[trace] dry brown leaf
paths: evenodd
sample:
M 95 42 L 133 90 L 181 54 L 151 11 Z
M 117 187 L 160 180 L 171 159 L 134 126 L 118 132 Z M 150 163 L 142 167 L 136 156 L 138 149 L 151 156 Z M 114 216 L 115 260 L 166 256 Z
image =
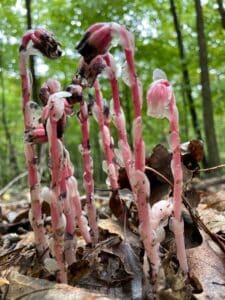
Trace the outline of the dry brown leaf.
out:
M 1 287 L 6 284 L 7 284 L 8 286 L 9 282 L 6 278 L 0 277 L 0 287 Z
M 6 295 L 4 299 L 9 300 L 21 300 L 19 299 L 28 300 L 37 300 L 41 299 L 50 300 L 75 299 L 84 300 L 96 300 L 94 299 L 103 300 L 112 299 L 107 296 L 96 293 L 90 292 L 84 289 L 70 286 L 65 284 L 57 284 L 41 279 L 34 279 L 34 278 L 22 275 L 16 272 L 11 272 L 8 277 L 9 284 L 9 288 Z
M 223 211 L 218 211 L 217 209 L 206 207 L 208 206 L 204 204 L 200 204 L 198 207 L 198 212 L 200 217 L 205 224 L 213 233 L 224 232 L 225 232 L 225 210 Z
M 201 203 L 203 203 L 207 205 L 207 208 L 211 208 L 215 209 L 219 211 L 225 211 L 225 191 L 223 190 L 220 191 L 216 193 L 214 192 L 210 192 L 202 193 L 201 199 Z
M 124 227 L 120 225 L 117 221 L 111 220 L 113 219 L 107 218 L 109 219 L 100 219 L 98 223 L 98 227 L 102 230 L 105 230 L 109 232 L 109 234 L 118 235 L 122 240 L 126 239 L 130 244 L 135 246 L 141 248 L 141 242 L 139 236 L 130 231 L 127 227 L 125 231 L 124 228 Z
M 202 285 L 203 291 L 201 294 L 195 294 L 196 299 L 201 299 L 220 300 L 224 299 L 225 291 L 225 256 L 220 249 L 207 235 L 202 232 L 204 239 L 203 243 L 199 247 L 187 250 L 188 261 L 190 270 Z

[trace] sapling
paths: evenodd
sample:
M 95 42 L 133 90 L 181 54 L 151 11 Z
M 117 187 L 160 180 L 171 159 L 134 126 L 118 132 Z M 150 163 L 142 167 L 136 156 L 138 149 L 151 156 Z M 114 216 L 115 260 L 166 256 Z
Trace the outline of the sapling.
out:
M 187 259 L 185 250 L 184 237 L 184 228 L 183 221 L 181 217 L 182 193 L 183 177 L 181 161 L 180 143 L 179 130 L 179 125 L 178 110 L 176 104 L 174 93 L 170 82 L 166 79 L 166 75 L 160 70 L 156 69 L 153 73 L 153 82 L 149 89 L 147 94 L 148 110 L 148 115 L 158 118 L 162 118 L 166 117 L 170 123 L 170 129 L 171 131 L 169 141 L 172 152 L 172 156 L 171 167 L 174 179 L 173 198 L 173 212 L 174 216 L 172 220 L 172 226 L 175 237 L 176 244 L 177 248 L 177 256 L 181 267 L 184 272 L 188 271 Z
M 158 254 L 156 250 L 152 245 L 152 237 L 153 237 L 151 225 L 151 211 L 149 203 L 149 183 L 144 173 L 145 165 L 145 147 L 142 135 L 142 119 L 141 115 L 142 105 L 142 95 L 140 82 L 136 74 L 134 56 L 134 43 L 132 34 L 123 26 L 116 23 L 98 23 L 91 26 L 86 32 L 80 43 L 77 46 L 78 51 L 83 57 L 86 63 L 89 64 L 99 55 L 103 55 L 107 53 L 114 37 L 119 37 L 119 41 L 124 51 L 127 62 L 127 67 L 129 76 L 129 80 L 134 108 L 133 135 L 135 166 L 129 174 L 132 189 L 135 194 L 135 198 L 138 210 L 140 225 L 140 232 L 147 254 L 151 261 L 152 270 L 154 276 L 157 272 L 158 266 L 159 265 L 157 256 Z M 125 157 L 127 149 L 123 147 L 128 145 L 122 145 L 121 147 L 124 152 L 122 157 Z
M 22 88 L 23 102 L 22 107 L 24 118 L 24 124 L 25 132 L 30 130 L 33 127 L 31 118 L 29 114 L 29 104 L 31 92 L 31 84 L 27 67 L 29 55 L 41 54 L 51 59 L 55 59 L 61 56 L 62 52 L 59 46 L 59 44 L 51 33 L 43 29 L 29 30 L 23 37 L 19 48 L 20 54 L 20 73 L 22 84 Z M 48 247 L 45 235 L 43 223 L 41 207 L 40 190 L 41 190 L 37 164 L 37 156 L 35 146 L 31 143 L 25 142 L 25 155 L 28 172 L 28 180 L 30 189 L 32 218 L 32 227 L 34 231 L 35 242 L 38 254 L 43 258 L 47 255 L 47 249 Z

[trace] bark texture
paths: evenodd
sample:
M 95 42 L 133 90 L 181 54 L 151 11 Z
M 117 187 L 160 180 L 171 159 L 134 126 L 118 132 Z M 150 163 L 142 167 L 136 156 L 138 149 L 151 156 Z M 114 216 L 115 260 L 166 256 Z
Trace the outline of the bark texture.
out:
M 207 148 L 208 154 L 207 161 L 207 165 L 211 167 L 212 166 L 218 165 L 220 161 L 219 156 L 218 147 L 216 137 L 215 127 L 213 115 L 213 106 L 211 94 L 209 73 L 208 66 L 207 46 L 204 31 L 204 25 L 203 12 L 200 0 L 195 0 L 196 18 L 196 23 L 198 40 L 199 56 L 199 61 L 201 72 L 201 76 L 200 76 L 202 88 L 202 106 L 203 114 L 204 130 Z

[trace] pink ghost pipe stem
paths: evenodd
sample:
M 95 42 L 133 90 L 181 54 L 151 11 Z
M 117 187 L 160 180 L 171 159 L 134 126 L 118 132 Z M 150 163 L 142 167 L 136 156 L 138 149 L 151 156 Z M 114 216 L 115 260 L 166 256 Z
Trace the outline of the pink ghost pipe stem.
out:
M 58 137 L 57 124 L 65 115 L 64 97 L 68 97 L 72 95 L 67 92 L 58 92 L 50 96 L 48 102 L 48 116 L 46 125 L 46 129 L 48 137 L 49 143 L 49 149 L 51 160 L 51 188 L 52 194 L 50 206 L 51 210 L 52 224 L 54 238 L 53 241 L 54 253 L 55 257 L 59 270 L 57 274 L 57 278 L 59 282 L 67 282 L 67 278 L 64 257 L 64 235 L 67 224 L 72 218 L 70 214 L 69 216 L 67 211 L 67 221 L 64 212 L 63 214 L 64 204 L 61 200 L 61 191 L 65 184 L 63 177 L 67 174 L 64 174 L 64 147 L 61 141 Z M 74 223 L 71 221 L 71 227 Z M 64 191 L 66 193 L 66 186 Z M 68 197 L 64 200 L 67 201 Z
M 158 79 L 153 82 L 149 89 L 147 94 L 148 108 L 148 114 L 153 117 L 160 118 L 166 117 L 169 121 L 171 130 L 170 139 L 170 144 L 173 155 L 171 165 L 172 170 L 174 179 L 173 202 L 173 206 L 174 216 L 172 226 L 174 233 L 176 242 L 177 250 L 177 256 L 181 267 L 184 272 L 188 271 L 187 259 L 185 250 L 183 221 L 181 219 L 182 192 L 183 178 L 182 168 L 181 161 L 180 144 L 179 129 L 179 123 L 178 112 L 172 87 L 169 81 L 165 79 Z M 157 70 L 153 73 L 153 77 L 157 75 L 157 71 L 160 75 L 162 71 Z
M 63 165 L 62 176 L 60 184 L 60 200 L 63 204 L 63 208 L 66 219 L 65 237 L 64 246 L 65 260 L 69 266 L 73 264 L 76 260 L 75 255 L 75 243 L 76 245 L 75 236 L 75 211 L 74 206 L 71 202 L 69 197 L 68 190 L 67 179 L 69 175 L 68 166 L 69 155 L 68 151 L 64 147 L 63 154 L 64 159 L 63 160 Z M 45 107 L 48 102 L 50 95 L 51 95 L 61 90 L 60 84 L 57 80 L 50 78 L 42 86 L 39 93 L 39 97 Z M 65 127 L 66 117 L 67 114 L 66 107 L 70 108 L 70 112 L 72 109 L 72 107 L 69 107 L 66 100 L 64 98 L 64 113 L 61 119 L 62 121 L 60 125 L 63 127 L 60 131 L 61 131 L 63 135 L 64 126 Z M 62 135 L 61 141 L 63 137 Z M 48 112 L 48 107 L 47 110 Z
M 119 187 L 118 185 L 118 181 L 117 170 L 114 158 L 115 158 L 115 155 L 112 148 L 111 137 L 110 131 L 108 126 L 106 125 L 105 125 L 103 109 L 104 109 L 103 104 L 102 94 L 100 88 L 99 82 L 96 78 L 94 85 L 96 100 L 96 104 L 98 109 L 97 111 L 98 121 L 100 129 L 103 146 L 103 150 L 106 158 L 109 179 L 112 190 L 116 191 Z
M 93 167 L 93 161 L 90 152 L 89 127 L 89 123 L 88 110 L 86 102 L 83 99 L 80 103 L 80 114 L 79 118 L 81 127 L 82 135 L 82 139 L 81 152 L 83 159 L 84 172 L 83 177 L 84 185 L 86 193 L 87 201 L 88 216 L 88 220 L 91 230 L 92 242 L 95 246 L 98 241 L 98 229 L 96 211 L 94 196 L 94 190 Z
M 88 110 L 87 105 L 83 98 L 83 88 L 75 77 L 74 84 L 71 85 L 66 89 L 72 93 L 71 102 L 79 102 L 80 106 L 79 121 L 81 127 L 82 137 L 82 143 L 80 146 L 80 151 L 82 156 L 84 169 L 83 174 L 83 182 L 86 194 L 87 205 L 88 215 L 88 220 L 91 231 L 91 240 L 90 239 L 90 235 L 87 234 L 85 227 L 82 223 L 82 218 L 78 218 L 78 224 L 81 224 L 80 228 L 84 235 L 85 239 L 88 243 L 92 242 L 94 246 L 98 241 L 98 227 L 97 222 L 96 209 L 94 197 L 94 189 L 93 166 L 93 160 L 91 156 L 90 138 L 89 125 L 89 121 Z M 77 214 L 78 216 L 80 211 L 82 214 L 82 211 L 78 199 L 77 192 L 75 192 L 73 198 L 74 196 L 75 205 L 77 208 Z M 77 183 L 73 180 L 74 189 L 77 189 Z
M 115 63 L 112 56 L 108 53 L 103 56 L 103 58 L 106 63 L 108 68 L 109 68 L 107 72 L 109 78 L 112 91 L 113 105 L 113 117 L 115 125 L 117 129 L 119 140 L 120 149 L 123 156 L 123 160 L 127 174 L 128 174 L 128 179 L 130 174 L 132 165 L 133 165 L 132 160 L 132 152 L 131 150 L 128 142 L 126 129 L 125 118 L 120 102 L 119 89 L 118 81 L 116 76 Z
M 92 240 L 89 232 L 87 223 L 85 218 L 82 213 L 82 209 L 81 204 L 80 197 L 77 185 L 77 181 L 75 177 L 73 175 L 73 168 L 72 164 L 70 160 L 69 152 L 67 150 L 66 153 L 66 177 L 67 179 L 66 183 L 68 188 L 68 194 L 71 206 L 72 207 L 74 207 L 76 219 L 82 235 L 85 241 L 89 244 L 93 241 Z
M 172 93 L 171 99 L 169 103 L 169 116 L 171 133 L 170 136 L 170 141 L 171 149 L 173 153 L 171 164 L 174 179 L 173 200 L 174 198 L 173 207 L 174 216 L 172 226 L 175 237 L 177 249 L 177 256 L 180 263 L 180 266 L 183 271 L 187 273 L 188 271 L 187 257 L 186 255 L 184 237 L 184 226 L 183 221 L 181 218 L 182 193 L 183 189 L 183 176 L 181 160 L 180 142 L 179 131 L 179 121 L 178 112 L 175 99 L 174 93 Z
M 52 34 L 45 30 L 41 29 L 28 31 L 23 37 L 20 46 L 20 73 L 22 84 L 22 88 L 23 102 L 22 106 L 24 118 L 24 123 L 25 131 L 29 130 L 32 125 L 27 107 L 30 100 L 31 88 L 27 66 L 29 56 L 35 54 L 39 53 L 53 59 L 60 57 L 62 53 L 58 43 L 54 38 Z M 32 227 L 34 231 L 35 242 L 39 256 L 45 258 L 48 254 L 48 247 L 43 224 L 41 206 L 40 190 L 41 190 L 37 164 L 37 156 L 34 144 L 25 143 L 25 155 L 28 172 L 28 181 L 30 189 L 31 201 L 32 223 Z
M 73 264 L 76 260 L 75 253 L 76 240 L 75 239 L 75 209 L 73 204 L 69 196 L 69 189 L 67 181 L 68 179 L 69 174 L 68 167 L 68 159 L 66 156 L 70 154 L 66 154 L 64 148 L 64 164 L 62 174 L 62 178 L 60 184 L 60 201 L 63 201 L 63 206 L 64 212 L 66 219 L 66 223 L 64 241 L 64 249 L 65 259 L 68 265 L 69 266 Z

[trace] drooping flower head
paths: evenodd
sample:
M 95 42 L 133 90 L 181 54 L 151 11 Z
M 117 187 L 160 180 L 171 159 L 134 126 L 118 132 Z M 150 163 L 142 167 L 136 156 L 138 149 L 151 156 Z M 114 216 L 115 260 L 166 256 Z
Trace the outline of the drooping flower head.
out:
M 28 51 L 30 55 L 36 54 L 39 52 L 43 55 L 51 59 L 55 59 L 61 56 L 62 54 L 62 50 L 61 50 L 59 42 L 57 42 L 53 34 L 50 32 L 44 29 L 38 29 L 34 30 L 30 30 L 23 36 L 19 51 Z
M 94 85 L 95 80 L 100 73 L 106 68 L 106 65 L 102 57 L 103 56 L 97 55 L 99 56 L 95 56 L 89 64 L 86 62 L 84 57 L 81 57 L 79 63 L 77 74 L 77 76 L 81 77 L 81 79 L 85 79 L 86 81 L 86 85 L 90 86 L 90 87 Z
M 169 116 L 169 104 L 171 100 L 172 94 L 172 88 L 170 83 L 166 78 L 166 76 L 164 72 L 159 69 L 156 69 L 153 73 L 153 83 L 151 84 L 149 89 L 147 93 L 148 115 L 157 118 L 164 118 L 164 117 L 168 118 Z
M 114 37 L 118 37 L 121 45 L 124 49 L 128 49 L 133 51 L 134 45 L 133 37 L 131 33 L 123 26 L 113 22 L 108 23 L 97 23 L 89 27 L 80 42 L 76 47 L 79 53 L 83 56 L 86 63 L 89 64 L 96 56 L 105 54 L 109 50 L 112 41 Z
M 46 105 L 51 94 L 58 92 L 62 89 L 61 88 L 60 82 L 53 78 L 49 78 L 41 87 L 39 93 L 39 97 L 44 107 Z
M 79 44 L 75 47 L 78 51 L 84 58 L 87 63 L 90 63 L 91 60 L 98 55 L 101 55 L 106 53 L 110 44 L 112 40 L 112 34 L 110 29 L 107 23 L 97 23 L 93 25 L 92 25 L 86 32 Z

